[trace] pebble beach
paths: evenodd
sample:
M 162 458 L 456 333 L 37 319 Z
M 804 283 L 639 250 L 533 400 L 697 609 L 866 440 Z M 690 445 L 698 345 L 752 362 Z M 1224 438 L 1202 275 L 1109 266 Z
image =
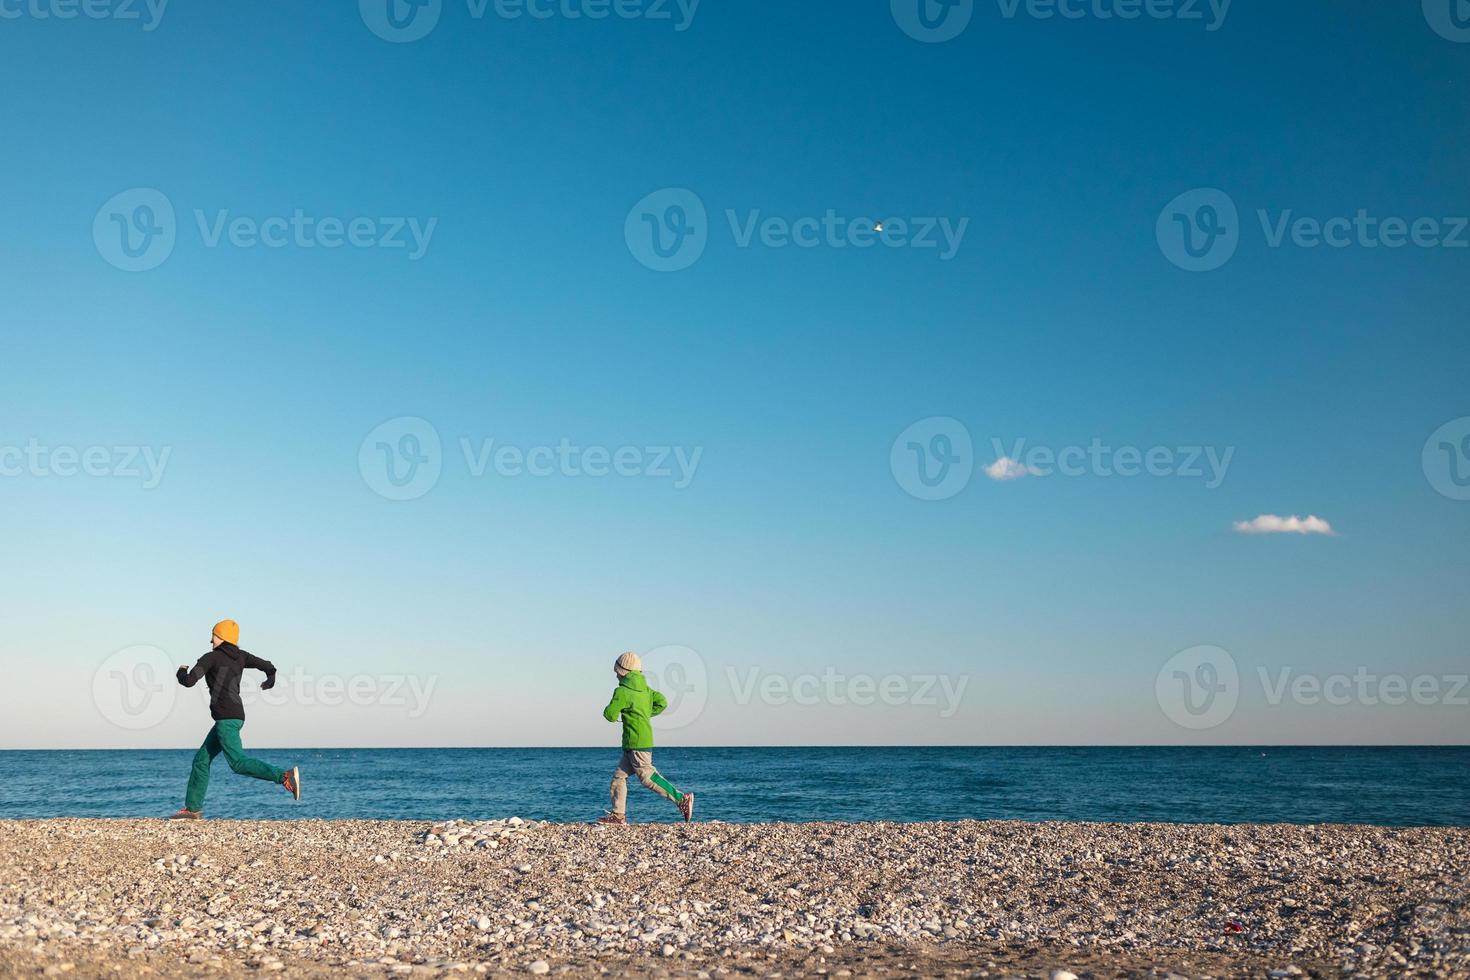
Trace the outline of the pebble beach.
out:
M 0 975 L 194 976 L 269 973 L 310 976 L 486 975 L 835 976 L 1113 977 L 1470 976 L 1470 830 L 1348 826 L 1117 824 L 988 822 L 812 824 L 569 825 L 510 819 L 443 823 L 342 821 L 200 822 L 68 819 L 0 822 Z

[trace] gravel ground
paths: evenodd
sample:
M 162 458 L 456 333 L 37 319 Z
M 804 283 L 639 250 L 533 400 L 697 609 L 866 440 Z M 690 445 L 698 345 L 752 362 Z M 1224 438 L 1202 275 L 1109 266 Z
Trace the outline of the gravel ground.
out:
M 615 975 L 722 976 L 1083 976 L 1470 976 L 1470 830 L 1275 825 L 1225 826 L 992 822 L 738 825 L 714 823 L 612 827 L 538 824 L 515 819 L 472 823 L 330 822 L 0 821 L 0 974 L 188 976 L 270 972 L 364 976 L 608 972 Z

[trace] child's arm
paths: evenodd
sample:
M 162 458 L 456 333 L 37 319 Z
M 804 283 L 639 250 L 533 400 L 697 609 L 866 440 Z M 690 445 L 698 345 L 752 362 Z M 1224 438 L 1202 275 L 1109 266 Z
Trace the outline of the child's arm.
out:
M 179 684 L 185 687 L 193 687 L 202 678 L 209 668 L 213 655 L 212 651 L 200 658 L 191 671 L 183 665 L 179 667 L 176 675 Z
M 624 707 L 624 692 L 621 686 L 615 690 L 611 700 L 604 710 L 603 715 L 608 722 L 614 722 L 618 721 Z
M 667 701 L 665 697 L 662 693 L 655 690 L 650 690 L 652 701 L 652 716 L 656 716 L 663 712 L 667 706 Z
M 276 668 L 270 662 L 248 653 L 245 656 L 245 667 L 262 671 L 267 675 L 267 679 L 261 686 L 261 690 L 269 690 L 274 687 L 276 679 Z

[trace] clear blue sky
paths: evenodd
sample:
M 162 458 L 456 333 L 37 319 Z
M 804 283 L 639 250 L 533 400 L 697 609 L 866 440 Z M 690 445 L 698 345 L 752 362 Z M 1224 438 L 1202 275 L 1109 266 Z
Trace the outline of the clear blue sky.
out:
M 1469 672 L 1470 503 L 1436 491 L 1420 452 L 1437 427 L 1470 415 L 1470 248 L 1270 247 L 1257 216 L 1450 218 L 1470 214 L 1470 45 L 1436 34 L 1417 4 L 1235 3 L 1219 28 L 1173 19 L 1041 19 L 981 1 L 959 37 L 926 44 L 901 31 L 888 3 L 702 2 L 685 30 L 652 19 L 474 18 L 463 0 L 446 0 L 433 32 L 407 44 L 381 40 L 352 4 L 170 4 L 152 31 L 136 21 L 40 18 L 29 0 L 0 21 L 0 49 L 13 89 L 0 108 L 4 350 L 0 446 L 168 448 L 162 480 L 24 473 L 0 478 L 5 530 L 0 747 L 187 745 L 208 725 L 200 692 L 186 692 L 156 725 L 119 728 L 93 689 L 115 652 L 148 644 L 172 665 L 195 660 L 215 618 L 240 619 L 245 647 L 310 677 L 436 679 L 426 710 L 286 702 L 253 709 L 246 739 L 260 745 L 615 745 L 600 717 L 617 652 L 680 645 L 699 652 L 707 704 L 668 744 L 1467 741 L 1470 706 L 1269 704 L 1258 673 L 1456 675 Z M 1235 447 L 1225 479 L 1041 475 L 991 480 L 992 438 L 1041 446 Z M 693 478 L 472 475 L 459 440 L 518 446 L 675 446 L 703 451 Z M 967 220 L 959 249 L 740 247 L 727 217 L 823 218 Z M 292 216 L 435 221 L 426 249 L 209 246 L 196 218 Z M 958 709 L 739 698 L 748 677 L 795 680 L 831 669 L 844 676 L 965 679 Z M 1203 732 L 1175 726 L 1158 703 L 1154 679 L 1172 655 L 1203 643 L 1227 649 L 1241 671 L 1238 710 Z M 374 492 L 359 465 L 361 443 L 380 422 L 425 418 L 442 439 L 442 476 L 426 496 L 393 502 Z M 634 204 L 665 187 L 690 189 L 707 210 L 707 248 L 688 269 L 662 273 L 641 265 L 624 234 Z M 1208 273 L 1179 269 L 1155 239 L 1165 204 L 1194 188 L 1220 188 L 1239 209 L 1237 253 Z M 889 462 L 899 432 L 930 416 L 959 419 L 974 441 L 972 479 L 944 501 L 907 494 Z M 110 265 L 92 232 L 106 201 L 133 188 L 156 188 L 176 210 L 174 251 L 149 272 Z M 1232 524 L 1262 515 L 1322 517 L 1336 535 L 1235 534 Z

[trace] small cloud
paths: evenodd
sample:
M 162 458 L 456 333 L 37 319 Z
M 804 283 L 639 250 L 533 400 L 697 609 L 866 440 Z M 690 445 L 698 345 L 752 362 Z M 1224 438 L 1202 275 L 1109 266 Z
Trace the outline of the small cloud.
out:
M 1030 475 L 1040 475 L 1036 469 L 1027 466 L 1007 456 L 1002 456 L 993 463 L 983 468 L 986 475 L 995 481 L 1005 481 L 1018 479 Z
M 1288 518 L 1264 513 L 1249 521 L 1238 521 L 1232 526 L 1237 533 L 1248 534 L 1281 534 L 1285 533 L 1307 535 L 1311 534 L 1334 535 L 1335 533 L 1329 522 L 1313 515 L 1304 518 L 1294 515 Z

